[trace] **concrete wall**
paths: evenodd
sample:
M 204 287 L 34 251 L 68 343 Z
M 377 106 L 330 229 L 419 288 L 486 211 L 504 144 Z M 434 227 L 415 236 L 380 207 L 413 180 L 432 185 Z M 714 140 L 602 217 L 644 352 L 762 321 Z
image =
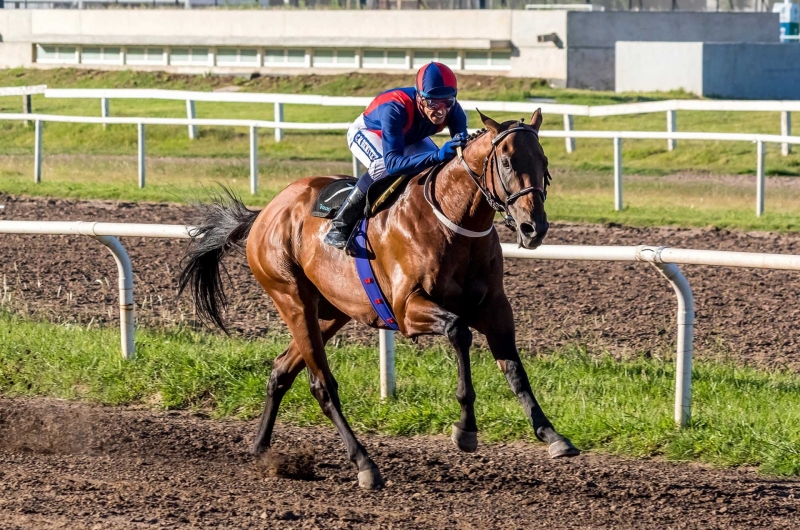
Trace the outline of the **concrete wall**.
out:
M 777 43 L 779 39 L 779 29 L 778 15 L 770 13 L 701 13 L 679 12 L 569 12 L 567 24 L 568 44 L 567 69 L 568 87 L 613 90 L 615 74 L 615 42 L 620 41 L 662 41 L 679 42 L 692 41 L 696 42 L 709 41 L 722 42 Z
M 671 43 L 655 42 L 627 42 L 621 41 L 616 43 L 615 84 L 617 92 L 641 92 L 677 90 L 682 89 L 690 93 L 703 94 L 703 42 L 675 42 Z
M 703 96 L 717 97 L 731 99 L 783 99 L 796 100 L 800 99 L 800 45 L 790 44 L 751 44 L 703 43 Z
M 741 43 L 618 42 L 617 46 L 616 91 L 647 91 L 683 89 L 701 96 L 731 99 L 778 99 L 799 100 L 800 94 L 800 46 L 792 44 L 758 43 Z

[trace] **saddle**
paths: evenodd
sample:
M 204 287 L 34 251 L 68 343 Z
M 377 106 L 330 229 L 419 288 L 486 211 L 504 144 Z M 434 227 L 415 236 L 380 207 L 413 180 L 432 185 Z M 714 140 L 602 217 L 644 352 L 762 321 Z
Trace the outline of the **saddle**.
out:
M 348 178 L 336 180 L 322 189 L 312 207 L 312 216 L 323 218 L 333 218 L 356 183 L 358 179 Z M 412 175 L 405 175 L 397 177 L 388 177 L 373 183 L 368 190 L 364 216 L 368 218 L 373 216 L 386 207 L 390 205 L 389 199 L 394 199 L 399 195 L 403 186 Z
M 384 178 L 372 184 L 368 190 L 364 216 L 356 225 L 350 237 L 345 250 L 354 260 L 356 269 L 367 297 L 376 313 L 382 321 L 384 328 L 399 331 L 399 327 L 391 308 L 381 290 L 373 271 L 371 261 L 374 257 L 367 236 L 368 219 L 391 204 L 390 200 L 396 197 L 412 175 L 393 178 Z M 332 182 L 322 189 L 313 204 L 312 215 L 323 218 L 333 218 L 357 182 L 355 178 L 345 178 Z

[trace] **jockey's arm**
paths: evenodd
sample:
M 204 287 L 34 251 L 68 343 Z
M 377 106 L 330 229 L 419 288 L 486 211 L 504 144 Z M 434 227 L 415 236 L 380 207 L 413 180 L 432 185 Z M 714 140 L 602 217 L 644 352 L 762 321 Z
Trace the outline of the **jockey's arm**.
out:
M 381 119 L 381 127 L 384 163 L 388 176 L 392 176 L 414 174 L 434 165 L 440 161 L 438 151 L 416 154 L 408 156 L 404 154 L 405 148 L 404 129 L 408 118 L 404 109 L 399 105 L 385 105 Z
M 465 112 L 461 106 L 457 101 L 454 106 L 450 110 L 447 119 L 447 126 L 451 137 L 455 137 L 458 135 L 462 135 L 463 140 L 467 138 L 467 117 Z

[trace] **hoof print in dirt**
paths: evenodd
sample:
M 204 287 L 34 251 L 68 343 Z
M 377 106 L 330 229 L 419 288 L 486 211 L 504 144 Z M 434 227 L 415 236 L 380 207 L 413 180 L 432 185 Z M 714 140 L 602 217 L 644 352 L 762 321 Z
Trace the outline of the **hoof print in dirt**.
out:
M 270 449 L 259 456 L 257 460 L 257 467 L 268 476 L 272 477 L 285 478 L 297 480 L 316 480 L 315 467 L 315 457 L 310 447 L 300 447 L 291 452 L 279 452 L 273 449 Z

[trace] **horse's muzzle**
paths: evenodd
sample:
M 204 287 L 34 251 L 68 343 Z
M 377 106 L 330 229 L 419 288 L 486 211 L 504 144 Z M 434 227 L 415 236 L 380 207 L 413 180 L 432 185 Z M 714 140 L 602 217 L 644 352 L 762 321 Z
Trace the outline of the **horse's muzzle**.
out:
M 547 233 L 550 224 L 546 221 L 543 221 L 532 224 L 527 222 L 520 223 L 518 227 L 517 234 L 518 244 L 522 247 L 528 249 L 535 249 L 541 245 Z

